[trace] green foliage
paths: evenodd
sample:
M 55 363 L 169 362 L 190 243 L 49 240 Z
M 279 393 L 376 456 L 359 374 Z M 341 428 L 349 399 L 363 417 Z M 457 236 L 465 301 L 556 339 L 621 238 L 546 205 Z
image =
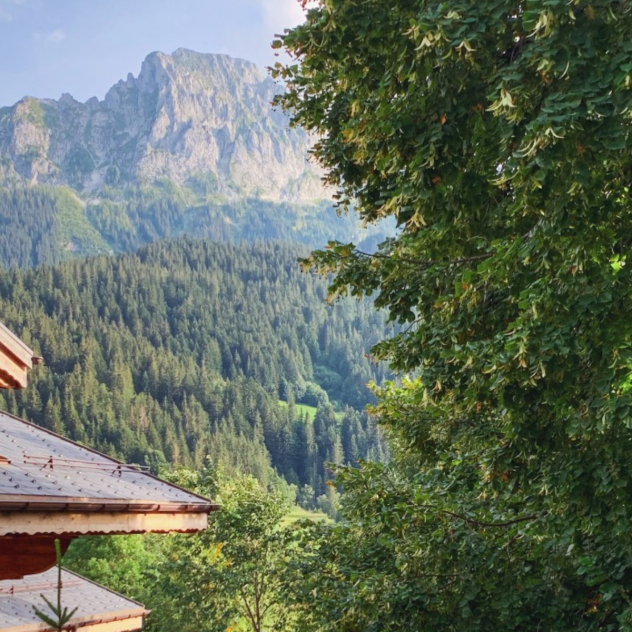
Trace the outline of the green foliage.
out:
M 254 198 L 231 202 L 216 192 L 217 182 L 212 174 L 193 176 L 187 183 L 188 188 L 177 187 L 172 183 L 161 188 L 127 188 L 123 192 L 113 191 L 88 205 L 88 216 L 94 226 L 115 251 L 129 251 L 162 238 L 187 235 L 231 242 L 266 240 L 282 240 L 307 244 L 313 246 L 329 239 L 338 239 L 360 234 L 355 215 L 350 215 L 341 222 L 334 221 L 337 216 L 331 205 L 324 202 L 317 204 L 302 204 L 286 202 L 275 202 Z
M 72 190 L 61 187 L 49 190 L 50 197 L 55 200 L 56 212 L 56 219 L 57 247 L 59 251 L 69 253 L 63 258 L 68 258 L 68 255 L 76 255 L 88 256 L 112 252 L 101 236 L 87 220 L 86 213 L 82 202 Z
M 629 150 L 632 55 L 632 13 L 627 2 L 538 0 L 463 2 L 325 0 L 309 11 L 306 22 L 277 42 L 299 61 L 275 71 L 289 83 L 289 91 L 277 100 L 293 113 L 295 123 L 320 136 L 313 152 L 339 190 L 343 209 L 352 199 L 366 222 L 395 216 L 400 231 L 374 254 L 337 242 L 307 262 L 324 273 L 334 273 L 333 294 L 371 295 L 403 329 L 377 346 L 374 353 L 412 378 L 401 386 L 387 385 L 375 412 L 393 437 L 394 461 L 390 466 L 369 465 L 340 475 L 346 497 L 342 509 L 350 524 L 326 531 L 303 574 L 318 593 L 310 624 L 326 630 L 631 630 L 632 550 L 630 543 L 632 460 L 630 369 L 632 365 L 631 270 L 626 267 L 632 223 Z
M 63 560 L 63 566 L 105 585 L 129 597 L 144 603 L 151 598 L 149 584 L 155 575 L 155 568 L 160 561 L 167 539 L 158 536 L 148 535 L 114 536 L 109 535 L 80 538 L 73 541 Z
M 251 477 L 226 478 L 224 474 L 206 467 L 198 472 L 183 470 L 169 474 L 170 480 L 220 501 L 223 508 L 211 516 L 208 530 L 200 534 L 190 535 L 83 538 L 73 543 L 64 561 L 66 565 L 94 580 L 141 600 L 152 612 L 146 628 L 152 632 L 165 632 L 176 629 L 182 632 L 254 632 L 291 630 L 295 612 L 282 601 L 287 568 L 299 553 L 284 527 L 290 506 L 283 494 L 263 487 Z M 294 518 L 314 515 L 294 509 L 291 513 Z
M 110 165 L 105 174 L 106 187 L 98 194 L 85 194 L 82 198 L 78 191 L 65 187 L 35 187 L 0 190 L 0 263 L 13 268 L 55 263 L 71 258 L 114 252 L 128 252 L 161 239 L 186 235 L 236 243 L 245 241 L 282 240 L 314 246 L 331 239 L 345 239 L 359 237 L 376 240 L 375 231 L 361 231 L 356 215 L 351 214 L 336 222 L 336 212 L 329 203 L 302 204 L 287 202 L 274 202 L 256 198 L 230 202 L 217 192 L 217 180 L 212 173 L 193 177 L 182 187 L 167 179 L 155 183 L 151 186 L 115 188 L 121 179 L 120 166 Z M 78 178 L 89 168 L 90 157 L 78 149 L 69 157 L 72 174 Z
M 0 265 L 8 267 L 24 267 L 45 263 L 53 264 L 78 255 L 94 255 L 110 252 L 109 248 L 98 233 L 89 223 L 81 202 L 71 190 L 64 188 L 35 187 L 11 190 L 0 188 Z
M 56 207 L 54 200 L 45 189 L 23 189 L 11 191 L 0 188 L 0 265 L 7 267 L 22 267 L 42 262 L 55 263 L 61 260 L 62 254 L 59 249 L 57 240 Z
M 266 630 L 285 630 L 291 612 L 280 600 L 280 583 L 283 569 L 293 551 L 287 547 L 285 534 L 278 526 L 289 508 L 280 494 L 266 493 L 254 479 L 238 479 L 220 486 L 215 497 L 223 503 L 208 532 L 199 537 L 195 547 L 183 538 L 184 548 L 171 552 L 170 562 L 162 574 L 167 590 L 187 580 L 191 597 L 184 601 L 176 589 L 172 606 L 163 603 L 161 611 L 168 618 L 162 626 L 170 630 L 177 620 L 180 629 L 196 631 L 201 629 L 223 631 L 229 629 L 259 632 Z
M 40 595 L 49 609 L 51 614 L 47 613 L 33 605 L 34 614 L 44 623 L 48 625 L 52 629 L 59 632 L 63 632 L 77 610 L 78 606 L 69 611 L 68 606 L 62 606 L 62 591 L 63 587 L 62 576 L 62 567 L 60 543 L 56 538 L 55 543 L 58 573 L 57 588 L 57 603 L 53 604 L 45 595 Z

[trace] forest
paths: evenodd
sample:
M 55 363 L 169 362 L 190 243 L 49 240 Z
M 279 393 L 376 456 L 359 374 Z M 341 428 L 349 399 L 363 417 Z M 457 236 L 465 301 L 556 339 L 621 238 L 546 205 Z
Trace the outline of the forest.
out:
M 331 203 L 325 200 L 313 203 L 275 202 L 257 198 L 231 200 L 218 194 L 208 177 L 192 179 L 188 186 L 179 186 L 167 179 L 148 186 L 106 187 L 95 196 L 82 196 L 71 188 L 43 186 L 0 188 L 0 266 L 6 268 L 35 266 L 95 255 L 128 252 L 155 241 L 187 235 L 234 243 L 273 240 L 301 243 L 313 247 L 334 239 L 359 239 L 372 249 L 384 235 L 393 233 L 393 225 L 377 228 L 362 228 L 354 211 L 339 217 Z
M 309 507 L 328 492 L 326 463 L 357 463 L 360 458 L 384 459 L 384 442 L 362 408 L 373 398 L 366 383 L 383 381 L 386 367 L 373 364 L 364 356 L 386 331 L 385 319 L 373 310 L 369 301 L 349 300 L 327 307 L 325 279 L 300 272 L 298 257 L 306 252 L 301 247 L 272 242 L 241 246 L 183 239 L 152 244 L 134 254 L 94 258 L 25 270 L 6 270 L 0 278 L 0 312 L 6 325 L 19 332 L 44 359 L 25 391 L 0 395 L 1 408 L 129 462 L 149 465 L 156 473 L 170 466 L 202 467 L 208 455 L 230 471 L 254 475 L 265 487 L 273 480 L 292 486 L 302 503 Z

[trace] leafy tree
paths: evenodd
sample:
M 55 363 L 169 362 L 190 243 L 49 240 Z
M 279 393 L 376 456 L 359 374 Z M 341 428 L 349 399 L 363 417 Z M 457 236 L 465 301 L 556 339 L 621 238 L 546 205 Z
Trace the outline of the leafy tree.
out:
M 294 121 L 320 137 L 313 150 L 345 210 L 354 202 L 366 222 L 394 216 L 400 231 L 371 255 L 350 244 L 334 244 L 305 262 L 323 272 L 335 272 L 332 294 L 373 295 L 402 331 L 374 348 L 376 357 L 411 375 L 401 386 L 386 386 L 375 412 L 391 434 L 394 459 L 390 466 L 371 465 L 341 475 L 346 497 L 342 507 L 349 522 L 324 535 L 312 556 L 311 590 L 319 592 L 309 625 L 332 630 L 632 630 L 632 546 L 630 542 L 632 471 L 632 333 L 631 270 L 626 266 L 632 231 L 630 120 L 632 97 L 632 13 L 628 3 L 602 0 L 483 0 L 474 4 L 463 0 L 324 0 L 308 12 L 306 21 L 276 42 L 298 61 L 275 69 L 290 87 L 277 101 L 293 113 Z
M 220 476 L 216 481 L 203 482 L 200 490 L 222 501 L 222 509 L 213 518 L 208 531 L 198 536 L 175 536 L 165 552 L 165 560 L 158 566 L 157 580 L 152 589 L 152 601 L 158 605 L 152 620 L 152 629 L 167 630 L 222 632 L 229 630 L 248 632 L 281 631 L 289 629 L 293 612 L 281 599 L 285 565 L 298 553 L 289 546 L 289 540 L 280 522 L 290 509 L 287 500 L 278 492 L 268 492 L 252 477 L 241 477 L 227 482 Z M 195 480 L 186 480 L 189 486 Z
M 162 554 L 166 539 L 159 536 L 145 535 L 133 535 L 129 536 L 99 536 L 80 538 L 73 541 L 63 560 L 63 566 L 103 584 L 131 598 L 144 602 L 151 598 L 150 585 Z

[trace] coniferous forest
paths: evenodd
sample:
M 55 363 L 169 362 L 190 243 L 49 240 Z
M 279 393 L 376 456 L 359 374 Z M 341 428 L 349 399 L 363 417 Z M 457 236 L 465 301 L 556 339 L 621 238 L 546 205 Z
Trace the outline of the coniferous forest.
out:
M 385 322 L 368 301 L 349 300 L 326 306 L 326 280 L 300 271 L 297 258 L 306 251 L 299 247 L 272 242 L 240 246 L 182 239 L 155 243 L 127 256 L 101 257 L 26 270 L 6 270 L 0 278 L 0 311 L 7 326 L 17 329 L 45 360 L 26 390 L 0 395 L 3 409 L 124 460 L 151 466 L 157 473 L 169 466 L 201 467 L 209 456 L 230 471 L 251 474 L 266 486 L 274 480 L 295 486 L 298 497 L 307 507 L 328 491 L 325 463 L 357 463 L 359 459 L 383 459 L 386 453 L 381 437 L 362 409 L 373 399 L 366 383 L 383 381 L 384 367 L 371 364 L 364 354 L 385 334 Z
M 74 258 L 131 251 L 157 240 L 189 235 L 225 242 L 254 242 L 262 240 L 279 240 L 316 247 L 334 239 L 361 239 L 370 247 L 378 243 L 381 237 L 392 232 L 393 228 L 361 229 L 356 214 L 352 213 L 338 217 L 330 201 L 303 203 L 247 198 L 231 201 L 221 196 L 205 181 L 195 181 L 185 188 L 167 180 L 150 186 L 105 187 L 96 198 L 83 199 L 71 188 L 44 186 L 0 188 L 0 267 L 24 267 L 55 263 Z

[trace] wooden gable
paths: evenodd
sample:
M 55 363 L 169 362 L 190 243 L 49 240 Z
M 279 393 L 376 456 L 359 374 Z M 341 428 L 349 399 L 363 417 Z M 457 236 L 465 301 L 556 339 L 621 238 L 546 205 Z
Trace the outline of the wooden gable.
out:
M 20 389 L 26 387 L 27 383 L 27 371 L 32 368 L 34 363 L 39 363 L 39 358 L 34 358 L 32 350 L 27 346 L 7 328 L 0 322 L 0 388 L 9 389 Z

